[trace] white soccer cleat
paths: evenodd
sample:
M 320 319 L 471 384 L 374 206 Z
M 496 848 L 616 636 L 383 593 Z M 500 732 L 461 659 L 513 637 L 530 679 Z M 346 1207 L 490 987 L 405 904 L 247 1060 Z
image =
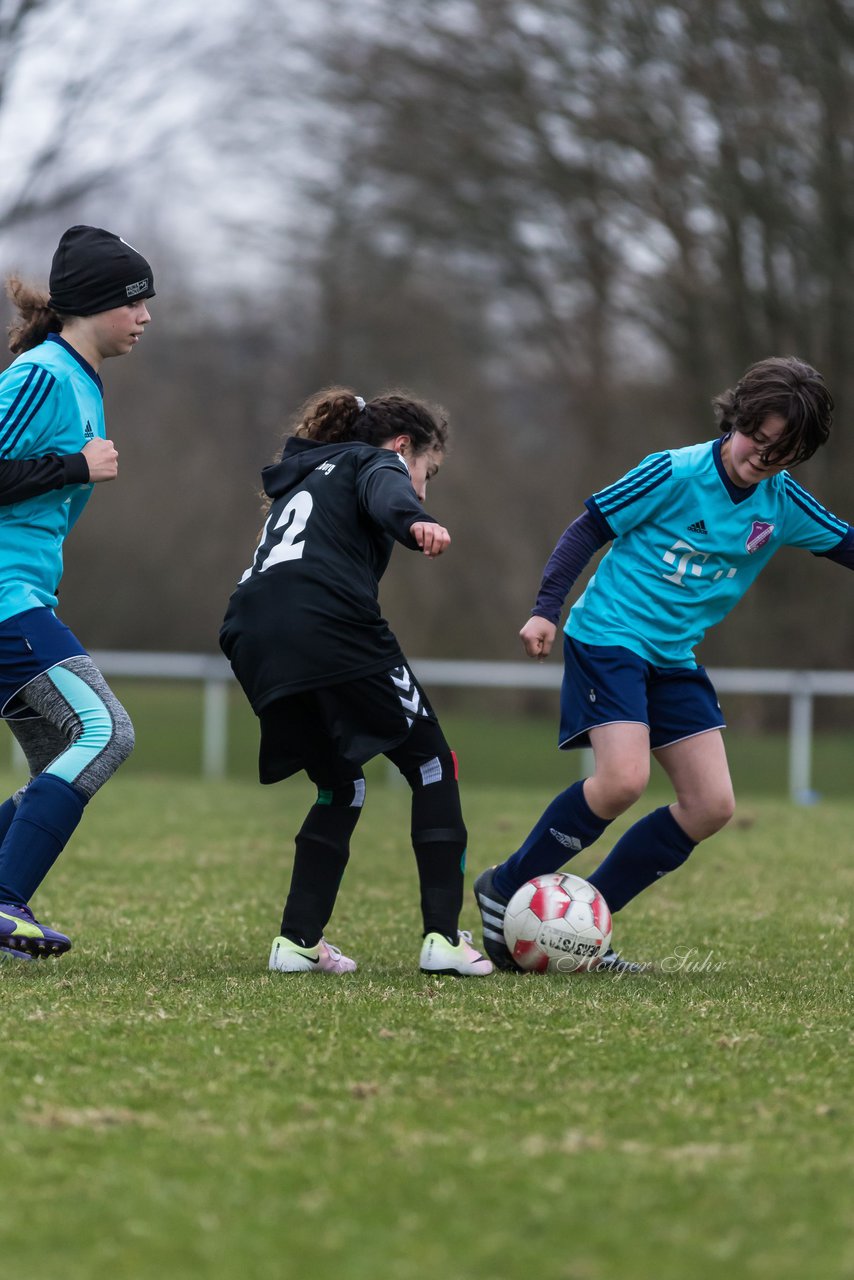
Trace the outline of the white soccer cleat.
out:
M 420 968 L 422 973 L 460 977 L 473 976 L 487 976 L 493 972 L 493 965 L 491 961 L 472 946 L 472 934 L 466 931 L 459 931 L 457 944 L 453 945 L 444 935 L 434 932 L 427 934 L 423 941 L 420 957 Z
M 322 937 L 315 947 L 303 947 L 279 935 L 273 942 L 268 966 L 271 971 L 288 973 L 307 972 L 334 974 L 350 973 L 357 969 L 356 962 L 342 953 L 340 949 L 329 943 Z

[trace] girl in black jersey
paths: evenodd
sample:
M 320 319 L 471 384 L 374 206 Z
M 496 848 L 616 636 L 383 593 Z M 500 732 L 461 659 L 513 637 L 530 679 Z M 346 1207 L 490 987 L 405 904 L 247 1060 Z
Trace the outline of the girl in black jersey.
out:
M 411 835 L 419 873 L 424 936 L 419 960 L 422 972 L 480 977 L 492 972 L 492 963 L 472 947 L 470 935 L 458 931 L 467 835 L 460 807 L 456 762 L 427 699 L 378 606 L 378 586 L 395 542 L 434 558 L 450 544 L 450 534 L 422 509 L 427 484 L 443 461 L 447 438 L 446 419 L 418 401 L 389 394 L 366 402 L 349 390 L 329 389 L 311 398 L 301 409 L 280 461 L 262 472 L 270 510 L 253 560 L 230 600 L 219 641 L 260 722 L 260 781 L 269 784 L 305 770 L 319 792 L 297 836 L 293 872 L 279 935 L 274 940 L 268 966 L 274 971 L 346 973 L 357 966 L 322 936 L 332 912 L 365 795 L 364 762 L 382 753 L 402 772 L 412 790 Z

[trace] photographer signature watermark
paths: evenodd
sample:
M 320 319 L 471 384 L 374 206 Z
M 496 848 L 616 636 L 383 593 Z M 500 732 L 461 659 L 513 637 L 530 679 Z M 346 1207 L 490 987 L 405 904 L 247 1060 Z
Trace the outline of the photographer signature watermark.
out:
M 662 973 L 718 973 L 726 967 L 726 961 L 716 957 L 713 949 L 704 950 L 696 947 L 676 946 L 672 952 L 660 959 L 636 962 L 621 962 L 621 957 L 617 962 L 603 966 L 616 976 L 636 975 L 641 973 L 654 971 Z M 557 972 L 578 973 L 594 971 L 600 966 L 596 957 L 585 958 L 579 962 L 578 956 L 562 956 L 556 961 L 555 968 Z
M 661 960 L 656 967 L 665 972 L 718 972 L 726 967 L 726 962 L 721 959 L 715 959 L 713 950 L 709 950 L 703 954 L 698 948 L 676 947 L 672 953 Z

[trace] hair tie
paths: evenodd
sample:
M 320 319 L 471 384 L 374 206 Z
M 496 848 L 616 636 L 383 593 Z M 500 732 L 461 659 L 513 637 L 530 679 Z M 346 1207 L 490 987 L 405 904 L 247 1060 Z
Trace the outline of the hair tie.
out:
M 364 399 L 359 395 L 355 395 L 355 399 L 359 413 L 362 413 L 366 407 L 366 403 Z

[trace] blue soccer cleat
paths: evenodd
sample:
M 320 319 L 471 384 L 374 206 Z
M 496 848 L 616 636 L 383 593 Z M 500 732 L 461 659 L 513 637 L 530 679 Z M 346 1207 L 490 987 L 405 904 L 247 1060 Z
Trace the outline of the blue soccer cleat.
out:
M 0 948 L 5 952 L 19 952 L 34 958 L 63 954 L 71 948 L 71 940 L 63 934 L 39 923 L 28 906 L 8 903 L 0 903 Z

